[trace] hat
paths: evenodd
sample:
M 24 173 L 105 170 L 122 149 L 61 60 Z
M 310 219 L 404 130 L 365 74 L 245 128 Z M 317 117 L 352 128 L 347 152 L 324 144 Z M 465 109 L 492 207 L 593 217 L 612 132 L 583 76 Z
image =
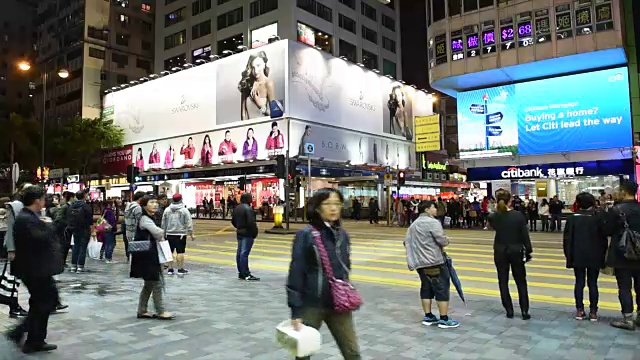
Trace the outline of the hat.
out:
M 175 193 L 172 198 L 174 202 L 180 202 L 182 199 L 182 195 L 178 193 Z

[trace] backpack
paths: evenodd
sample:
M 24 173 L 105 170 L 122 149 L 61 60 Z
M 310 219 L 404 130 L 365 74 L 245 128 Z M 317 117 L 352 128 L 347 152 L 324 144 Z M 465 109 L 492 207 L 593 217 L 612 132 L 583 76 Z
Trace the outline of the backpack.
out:
M 620 211 L 620 216 L 623 223 L 624 227 L 618 247 L 620 251 L 624 256 L 628 260 L 636 261 L 640 260 L 640 233 L 630 228 L 625 214 Z
M 76 204 L 72 204 L 68 209 L 66 219 L 68 227 L 72 229 L 81 229 L 86 226 L 83 211 L 83 206 L 73 206 Z

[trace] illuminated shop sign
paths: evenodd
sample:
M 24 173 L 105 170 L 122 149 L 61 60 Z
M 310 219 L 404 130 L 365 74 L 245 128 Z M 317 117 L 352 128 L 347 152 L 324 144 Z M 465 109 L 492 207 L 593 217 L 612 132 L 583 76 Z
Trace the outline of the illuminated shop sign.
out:
M 485 181 L 505 179 L 510 179 L 514 180 L 523 179 L 547 179 L 568 178 L 588 176 L 605 176 L 610 175 L 633 174 L 634 166 L 632 159 L 627 159 L 623 160 L 611 160 L 580 162 L 523 165 L 515 166 L 505 166 L 478 168 L 468 168 L 467 181 Z

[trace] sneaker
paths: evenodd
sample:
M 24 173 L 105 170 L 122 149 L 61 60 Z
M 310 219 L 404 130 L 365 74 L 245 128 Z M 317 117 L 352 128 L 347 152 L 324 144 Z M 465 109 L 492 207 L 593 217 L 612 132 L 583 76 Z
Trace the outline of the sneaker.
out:
M 591 311 L 589 315 L 589 321 L 593 322 L 597 322 L 598 321 L 598 317 L 597 312 L 593 311 Z
M 439 321 L 439 319 L 434 315 L 430 315 L 432 316 L 424 316 L 422 322 L 422 324 L 426 326 L 430 326 L 438 323 Z
M 86 268 L 80 267 L 78 267 L 76 271 L 78 273 L 83 273 L 88 272 L 84 269 Z
M 260 281 L 260 278 L 256 277 L 253 275 L 248 275 L 250 276 L 246 276 L 244 280 L 249 281 Z
M 450 319 L 448 320 L 439 320 L 438 323 L 438 328 L 445 329 L 455 328 L 459 327 L 459 323 L 457 321 Z
M 632 315 L 624 315 L 624 317 L 623 318 L 619 320 L 615 320 L 610 323 L 611 326 L 617 328 L 631 331 L 635 331 L 636 327 L 636 325 L 631 316 Z
M 189 271 L 185 269 L 178 269 L 177 273 L 181 275 L 189 274 L 188 273 Z
M 70 267 L 69 271 L 72 273 L 76 273 L 78 269 L 77 266 L 73 266 L 71 267 Z
M 169 268 L 167 271 L 168 275 L 174 275 L 175 273 L 174 269 L 173 268 Z
M 10 310 L 9 315 L 11 318 L 26 317 L 28 316 L 28 312 L 19 306 L 17 308 Z
M 575 319 L 578 320 L 584 320 L 586 318 L 586 314 L 584 310 L 585 309 L 578 309 L 576 312 Z

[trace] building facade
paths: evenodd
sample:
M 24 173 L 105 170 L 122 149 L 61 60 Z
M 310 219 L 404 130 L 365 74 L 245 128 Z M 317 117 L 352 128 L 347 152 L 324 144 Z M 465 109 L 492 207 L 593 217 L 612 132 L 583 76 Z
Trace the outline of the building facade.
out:
M 78 116 L 93 118 L 100 116 L 102 99 L 105 90 L 115 86 L 127 84 L 153 72 L 153 44 L 154 0 L 88 0 L 84 1 L 70 0 L 46 0 L 38 2 L 37 29 L 37 55 L 35 72 L 36 84 L 35 106 L 37 118 L 41 117 L 43 100 L 42 79 L 38 74 L 47 73 L 47 85 L 46 100 L 47 122 L 53 125 L 67 118 Z M 55 75 L 61 69 L 66 69 L 69 73 L 68 79 L 62 79 Z
M 401 78 L 400 30 L 398 11 L 394 1 L 362 0 L 159 0 L 156 16 L 156 37 L 155 68 L 167 70 L 189 63 L 194 63 L 200 58 L 208 60 L 211 55 L 227 56 L 236 52 L 261 46 L 278 37 L 282 39 L 297 40 L 308 45 L 321 49 L 337 57 L 344 57 L 354 63 L 360 63 L 370 69 L 395 78 Z

